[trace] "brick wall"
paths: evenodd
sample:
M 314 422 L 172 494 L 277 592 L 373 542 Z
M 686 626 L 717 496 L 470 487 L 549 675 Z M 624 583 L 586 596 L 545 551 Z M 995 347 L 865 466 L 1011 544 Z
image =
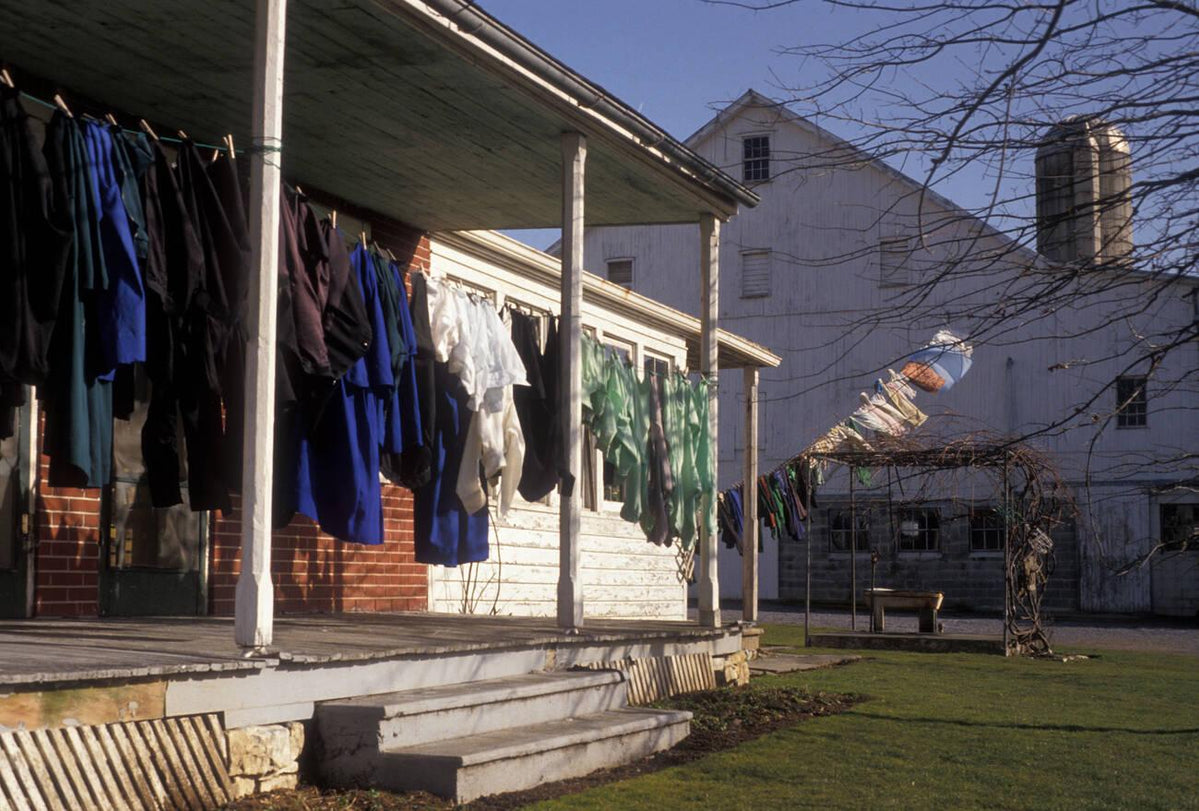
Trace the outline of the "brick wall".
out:
M 428 568 L 415 562 L 414 551 L 412 494 L 407 490 L 386 484 L 383 499 L 386 542 L 378 547 L 341 542 L 321 532 L 313 521 L 300 515 L 287 527 L 273 533 L 271 569 L 278 613 L 376 612 L 423 610 L 427 607 Z M 241 529 L 238 498 L 230 517 L 214 516 L 208 609 L 215 615 L 231 615 L 234 610 L 235 588 L 239 570 Z
M 878 504 L 858 502 L 857 510 L 871 510 L 871 543 L 882 555 L 876 570 L 876 586 L 889 588 L 942 591 L 948 608 L 1001 612 L 1003 608 L 1003 563 L 1001 553 L 970 551 L 969 520 L 949 517 L 963 514 L 963 506 L 931 503 L 925 506 L 941 508 L 940 545 L 938 552 L 900 552 L 890 538 L 890 523 L 885 502 Z M 815 603 L 848 605 L 850 589 L 850 554 L 831 549 L 828 523 L 832 514 L 848 507 L 848 502 L 824 497 L 812 516 L 812 598 Z M 1074 523 L 1059 526 L 1052 534 L 1055 542 L 1055 567 L 1047 585 L 1043 607 L 1048 613 L 1079 611 L 1079 580 L 1078 545 Z M 779 586 L 780 600 L 803 601 L 805 588 L 806 542 L 787 539 L 780 541 Z M 868 551 L 857 554 L 858 603 L 864 605 L 863 591 L 870 586 L 870 561 Z
M 100 548 L 100 491 L 74 488 L 53 488 L 42 485 L 36 497 L 36 536 L 38 540 L 36 560 L 35 615 L 40 616 L 72 617 L 98 615 Z M 41 459 L 41 481 L 45 482 L 48 471 L 48 456 Z

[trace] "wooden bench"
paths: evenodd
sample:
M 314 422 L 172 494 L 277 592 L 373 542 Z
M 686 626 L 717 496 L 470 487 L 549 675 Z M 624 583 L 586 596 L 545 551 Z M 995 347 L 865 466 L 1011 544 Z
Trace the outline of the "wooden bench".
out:
M 924 633 L 938 633 L 938 613 L 943 601 L 944 595 L 940 592 L 929 592 L 880 588 L 866 589 L 866 600 L 871 609 L 873 617 L 873 631 L 878 632 L 885 631 L 885 611 L 888 609 L 910 611 L 917 611 L 919 619 L 919 632 Z

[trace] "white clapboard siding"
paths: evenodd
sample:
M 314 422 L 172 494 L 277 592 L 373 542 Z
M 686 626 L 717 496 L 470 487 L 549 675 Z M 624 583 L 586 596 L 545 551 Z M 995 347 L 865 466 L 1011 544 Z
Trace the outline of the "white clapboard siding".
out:
M 430 609 L 435 611 L 537 616 L 555 616 L 559 558 L 559 518 L 553 495 L 549 504 L 531 504 L 519 500 L 507 517 L 499 519 L 493 509 L 489 561 L 471 566 L 455 568 L 430 567 Z M 677 549 L 649 545 L 639 527 L 619 519 L 619 505 L 605 504 L 602 510 L 582 513 L 580 538 L 585 615 L 595 617 L 661 619 L 686 619 L 687 593 Z M 431 240 L 431 272 L 459 279 L 493 294 L 498 304 L 507 301 L 545 312 L 558 312 L 560 292 L 556 285 L 540 282 L 513 268 L 520 263 L 533 263 L 543 271 L 555 263 L 543 255 L 532 255 L 526 247 L 507 244 L 497 235 L 439 235 Z M 630 359 L 639 369 L 646 357 L 669 360 L 675 368 L 686 368 L 686 341 L 638 320 L 625 311 L 606 308 L 585 297 L 583 312 L 584 326 L 602 341 L 629 349 Z M 605 272 L 603 262 L 590 269 Z
M 508 615 L 549 616 L 555 613 L 558 572 L 557 512 L 548 506 L 522 504 L 494 524 L 489 561 L 472 567 L 447 568 L 435 566 L 431 573 L 431 610 L 446 612 L 496 613 Z M 584 512 L 582 519 L 581 543 L 585 609 L 587 616 L 623 618 L 686 619 L 686 588 L 681 576 L 676 547 L 662 548 L 648 543 L 637 524 L 626 523 L 613 513 Z
M 784 359 L 777 369 L 763 369 L 759 395 L 761 468 L 768 470 L 808 445 L 857 406 L 859 392 L 870 389 L 880 370 L 945 326 L 967 335 L 984 325 L 973 317 L 946 324 L 947 301 L 958 314 L 976 304 L 982 313 L 1036 260 L 942 198 L 919 193 L 919 185 L 877 160 L 837 160 L 846 144 L 776 104 L 763 103 L 747 94 L 687 141 L 698 154 L 740 177 L 743 136 L 771 134 L 771 181 L 754 185 L 762 204 L 731 219 L 721 230 L 721 266 L 736 269 L 747 254 L 770 250 L 769 295 L 761 295 L 762 275 L 744 292 L 737 283 L 721 287 L 721 325 L 776 351 Z M 1038 311 L 975 347 L 973 369 L 962 384 L 937 396 L 920 394 L 916 403 L 931 416 L 923 434 L 959 435 L 982 430 L 1017 435 L 1055 423 L 1093 395 L 1097 397 L 1080 422 L 1115 411 L 1114 379 L 1125 372 L 1128 348 L 1148 335 L 1180 334 L 1195 320 L 1196 279 L 1186 279 L 1166 293 L 1156 280 L 1119 285 L 1119 294 L 1096 295 L 1079 286 L 1074 306 Z M 1199 400 L 1187 377 L 1194 374 L 1195 346 L 1168 354 L 1149 386 L 1147 427 L 1120 431 L 1102 423 L 1037 438 L 1079 498 L 1082 544 L 1081 605 L 1084 610 L 1165 611 L 1150 595 L 1149 575 L 1143 571 L 1119 579 L 1112 574 L 1109 560 L 1129 562 L 1153 548 L 1153 485 L 1194 476 L 1184 464 L 1149 466 L 1143 460 L 1190 459 L 1199 431 Z M 694 226 L 632 226 L 588 229 L 584 262 L 590 267 L 608 257 L 623 257 L 654 271 L 636 276 L 637 292 L 694 315 L 701 305 L 695 279 L 699 260 Z M 744 448 L 741 378 L 722 374 L 720 382 L 720 482 L 739 480 Z M 777 597 L 779 544 L 767 535 L 760 570 L 761 598 Z M 936 295 L 917 303 L 911 297 L 912 285 L 938 278 Z M 726 597 L 740 594 L 740 577 L 721 577 Z M 740 562 L 735 552 L 721 557 L 721 573 Z M 1127 300 L 1139 296 L 1145 308 L 1132 313 Z M 1194 616 L 1194 605 L 1174 602 L 1175 608 Z M 1032 195 L 1032 155 L 1025 163 Z M 1089 473 L 1091 494 L 1081 484 Z

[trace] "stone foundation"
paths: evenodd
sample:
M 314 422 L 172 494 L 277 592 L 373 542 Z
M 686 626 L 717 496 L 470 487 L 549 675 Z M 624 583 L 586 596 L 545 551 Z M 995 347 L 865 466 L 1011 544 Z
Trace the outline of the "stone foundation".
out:
M 235 794 L 239 797 L 281 789 L 295 788 L 298 783 L 299 761 L 305 740 L 304 726 L 300 723 L 294 723 L 246 727 L 228 731 L 229 771 Z
M 741 650 L 721 658 L 714 658 L 716 681 L 718 686 L 746 685 L 749 681 L 750 675 L 747 652 Z

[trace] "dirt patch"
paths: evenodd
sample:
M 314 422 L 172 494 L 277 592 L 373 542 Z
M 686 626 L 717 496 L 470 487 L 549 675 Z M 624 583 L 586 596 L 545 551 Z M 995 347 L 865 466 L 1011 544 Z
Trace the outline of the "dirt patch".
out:
M 543 785 L 526 791 L 484 798 L 465 806 L 468 811 L 512 811 L 536 802 L 583 791 L 592 787 L 623 780 L 689 762 L 811 718 L 837 714 L 851 707 L 858 699 L 853 696 L 810 691 L 789 687 L 760 688 L 731 688 L 679 696 L 656 703 L 654 707 L 688 710 L 694 714 L 690 736 L 674 748 L 641 761 L 578 778 Z M 234 811 L 441 811 L 457 807 L 452 803 L 424 793 L 397 794 L 373 790 L 322 791 L 310 786 L 291 791 L 284 791 L 242 799 L 228 807 Z

